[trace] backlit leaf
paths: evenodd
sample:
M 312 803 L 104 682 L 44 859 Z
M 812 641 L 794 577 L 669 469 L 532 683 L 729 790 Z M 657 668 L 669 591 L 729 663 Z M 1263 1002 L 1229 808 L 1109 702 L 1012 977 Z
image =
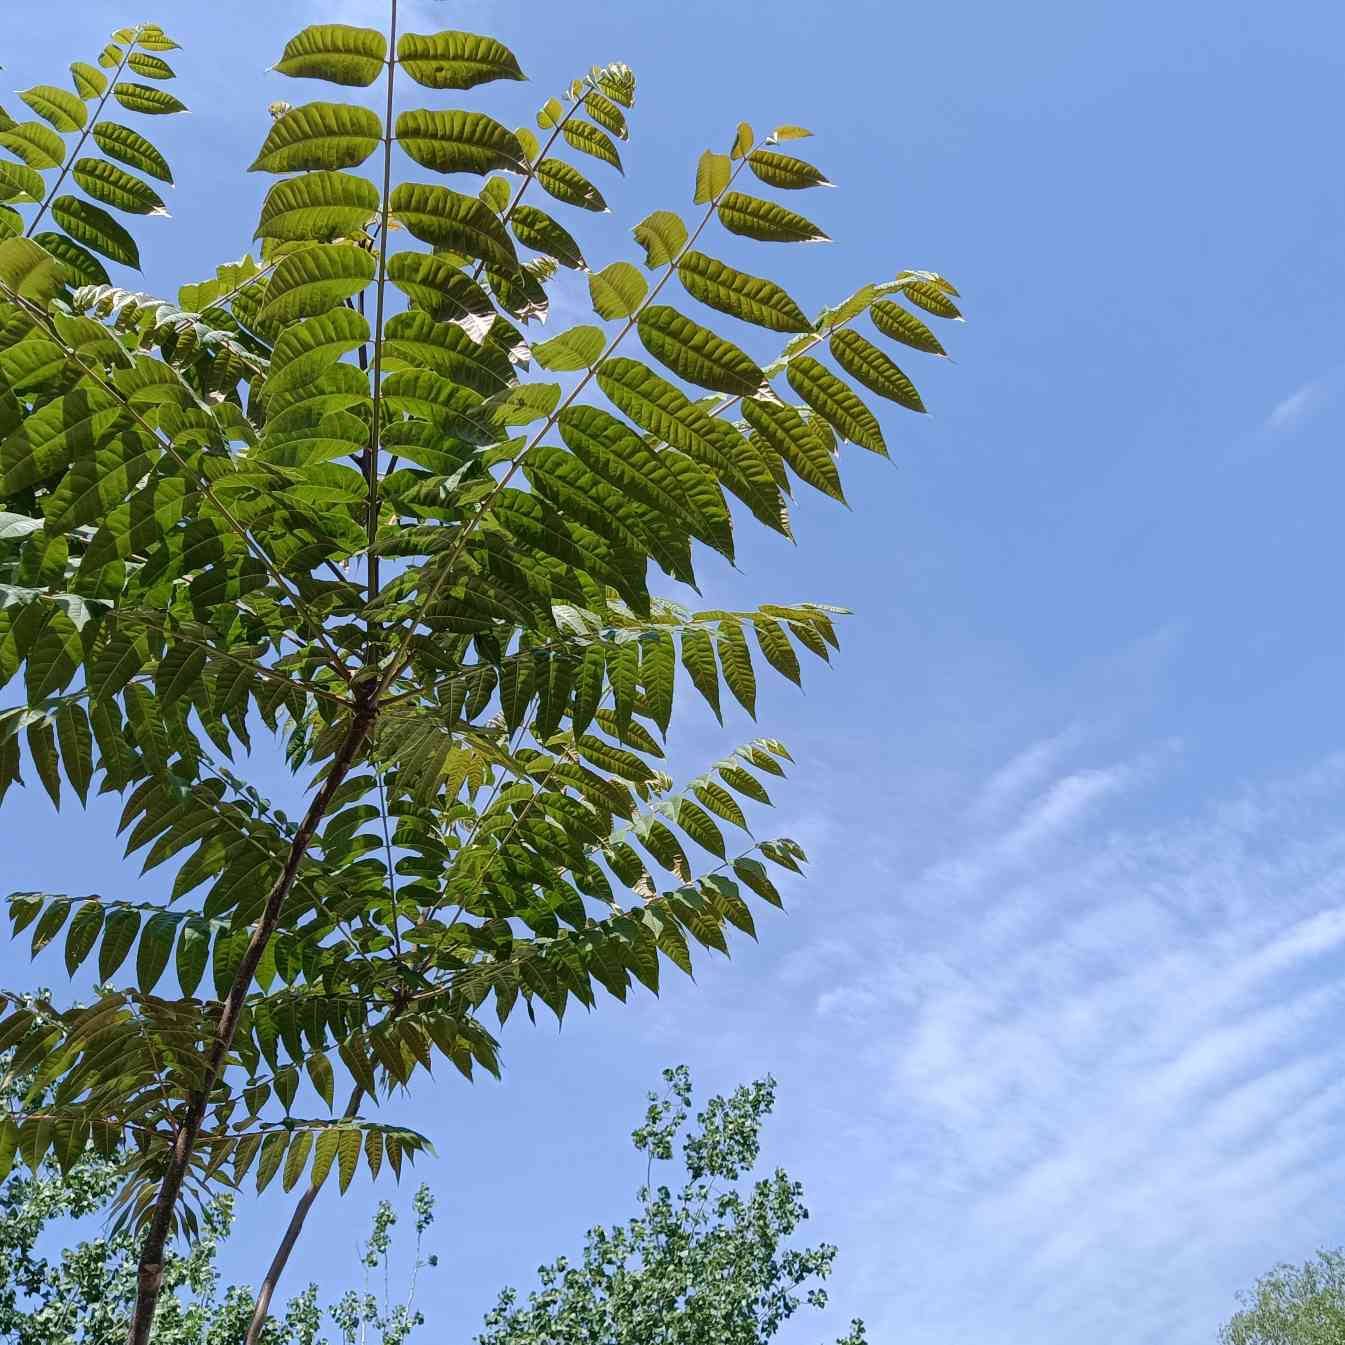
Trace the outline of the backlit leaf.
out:
M 485 174 L 495 170 L 525 171 L 523 148 L 515 134 L 485 114 L 460 110 L 448 111 L 413 110 L 400 113 L 396 123 L 396 137 L 403 150 L 419 164 L 442 173 L 461 172 Z
M 368 87 L 384 72 L 387 53 L 387 42 L 383 34 L 376 30 L 339 24 L 308 26 L 287 43 L 281 59 L 274 68 L 279 73 L 298 78 L 313 78 L 348 87 Z
M 390 211 L 413 236 L 434 246 L 448 248 L 510 272 L 518 267 L 516 252 L 498 217 L 479 200 L 442 187 L 404 182 L 393 189 L 390 201 Z
M 19 97 L 38 115 L 63 134 L 81 130 L 87 122 L 88 110 L 82 99 L 70 91 L 56 86 L 38 85 L 19 93 Z
M 458 31 L 446 31 L 430 35 L 404 34 L 398 39 L 397 60 L 408 75 L 418 83 L 428 88 L 465 90 L 498 79 L 521 80 L 526 78 L 512 52 L 494 38 Z
M 672 262 L 686 245 L 688 236 L 685 224 L 676 214 L 666 211 L 655 211 L 632 230 L 636 239 L 644 248 L 646 253 L 645 265 L 651 270 Z
M 545 158 L 536 166 L 535 175 L 538 182 L 548 194 L 567 204 L 597 212 L 605 212 L 608 208 L 599 190 L 576 169 L 564 161 L 556 158 Z
M 359 233 L 378 212 L 380 200 L 377 188 L 366 180 L 341 172 L 315 172 L 278 182 L 270 189 L 263 204 L 255 237 L 285 242 L 311 241 L 327 242 Z
M 693 199 L 696 204 L 708 204 L 723 192 L 728 185 L 732 175 L 732 166 L 729 156 L 705 150 L 698 161 Z
M 599 159 L 624 172 L 619 154 L 614 143 L 604 130 L 587 122 L 572 117 L 563 124 L 562 135 L 571 147 Z
M 375 149 L 382 135 L 382 122 L 376 113 L 356 105 L 326 102 L 315 102 L 292 108 L 275 120 L 258 155 L 248 170 L 281 173 L 303 170 L 335 170 L 361 165 Z
M 872 304 L 869 310 L 870 317 L 877 330 L 887 337 L 919 350 L 942 356 L 948 353 L 929 327 L 903 307 L 890 301 L 882 300 Z
M 648 292 L 648 284 L 638 270 L 629 263 L 617 261 L 589 276 L 590 294 L 594 310 L 600 317 L 610 320 L 628 317 L 636 311 Z
M 162 198 L 147 184 L 124 170 L 103 160 L 84 157 L 77 160 L 72 169 L 72 175 L 76 183 L 87 194 L 96 200 L 129 213 L 144 214 L 167 214 Z

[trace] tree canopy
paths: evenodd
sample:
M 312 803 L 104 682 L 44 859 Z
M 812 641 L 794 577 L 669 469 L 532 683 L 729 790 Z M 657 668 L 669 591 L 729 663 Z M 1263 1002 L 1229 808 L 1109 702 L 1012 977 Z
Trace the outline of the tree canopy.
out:
M 677 707 L 690 688 L 721 717 L 725 692 L 753 715 L 762 674 L 800 681 L 802 656 L 830 657 L 836 609 L 790 599 L 732 611 L 696 607 L 698 565 L 708 553 L 733 560 L 738 529 L 749 522 L 791 538 L 788 497 L 801 486 L 841 500 L 841 444 L 884 455 L 887 437 L 867 394 L 922 412 L 916 386 L 873 338 L 941 356 L 926 317 L 957 318 L 954 287 L 935 272 L 896 270 L 810 318 L 779 282 L 739 268 L 765 246 L 827 241 L 792 201 L 827 178 L 792 152 L 807 130 L 738 126 L 696 164 L 690 213 L 661 208 L 635 224 L 623 257 L 598 259 L 584 223 L 619 187 L 633 133 L 636 75 L 622 63 L 592 67 L 542 104 L 533 127 L 508 128 L 485 111 L 492 83 L 525 78 L 518 57 L 489 35 L 405 32 L 390 0 L 387 28 L 313 25 L 284 44 L 274 70 L 317 98 L 276 104 L 252 170 L 272 176 L 248 254 L 162 298 L 125 287 L 174 171 L 151 139 L 154 119 L 183 111 L 168 58 L 177 44 L 155 24 L 123 28 L 64 85 L 36 84 L 19 95 L 32 117 L 0 121 L 0 497 L 0 775 L 0 791 L 35 782 L 52 798 L 118 795 L 128 854 L 172 875 L 166 901 L 134 892 L 14 894 L 13 929 L 100 979 L 92 1005 L 5 996 L 0 1042 L 38 1091 L 0 1121 L 0 1169 L 131 1147 L 119 1216 L 142 1237 L 132 1345 L 147 1341 L 172 1231 L 195 1231 L 219 1181 L 348 1186 L 359 1164 L 399 1173 L 427 1140 L 364 1114 L 442 1058 L 466 1075 L 498 1066 L 492 1018 L 658 989 L 665 964 L 690 973 L 693 952 L 756 930 L 750 899 L 779 905 L 771 867 L 797 871 L 805 856 L 792 839 L 758 839 L 748 816 L 791 758 L 780 741 L 758 737 L 679 785 L 660 766 Z M 291 818 L 245 778 L 247 753 L 268 734 L 308 784 L 301 815 Z M 533 340 L 559 275 L 583 276 L 595 320 Z

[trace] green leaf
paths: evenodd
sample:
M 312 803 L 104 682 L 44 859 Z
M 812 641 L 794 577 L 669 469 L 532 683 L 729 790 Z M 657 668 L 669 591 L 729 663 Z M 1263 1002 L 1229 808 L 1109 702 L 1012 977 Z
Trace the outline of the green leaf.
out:
M 69 780 L 82 804 L 86 802 L 93 771 L 92 749 L 93 735 L 86 712 L 78 703 L 70 702 L 62 706 L 56 715 L 55 726 L 62 760 Z
M 755 134 L 750 124 L 742 121 L 737 128 L 730 158 L 737 160 L 748 154 L 755 142 Z
M 718 207 L 719 219 L 726 229 L 738 235 L 762 241 L 785 242 L 819 242 L 830 241 L 829 236 L 807 219 L 774 203 L 735 192 L 729 192 L 722 199 Z
M 636 87 L 636 78 L 630 67 L 623 63 L 612 63 L 593 72 L 593 76 L 600 90 L 608 97 L 628 109 L 634 106 Z
M 182 923 L 176 950 L 176 971 L 182 995 L 190 998 L 194 995 L 205 971 L 209 956 L 211 933 L 209 923 L 197 917 L 190 917 Z
M 723 722 L 719 688 L 719 681 L 712 640 L 708 632 L 698 627 L 690 627 L 683 632 L 681 649 L 682 663 L 696 688 L 707 701 L 719 722 Z
M 285 242 L 311 241 L 326 242 L 360 233 L 380 209 L 380 197 L 373 183 L 341 172 L 316 172 L 279 182 L 270 189 L 263 205 L 255 237 Z
M 606 336 L 600 327 L 582 325 L 570 329 L 545 342 L 532 347 L 532 355 L 542 367 L 554 372 L 571 372 L 590 367 L 600 358 L 606 345 Z
M 82 904 L 74 916 L 67 934 L 65 950 L 65 961 L 68 975 L 73 976 L 92 950 L 103 925 L 104 914 L 101 903 L 94 898 Z
M 138 270 L 140 266 L 138 249 L 131 234 L 107 212 L 98 207 L 71 196 L 61 196 L 51 203 L 51 216 L 71 238 L 98 253 L 124 265 Z
M 739 396 L 753 396 L 761 392 L 765 383 L 764 374 L 751 358 L 736 346 L 666 305 L 650 305 L 641 314 L 637 324 L 640 338 L 648 352 L 679 376 L 699 386 Z
M 19 97 L 38 115 L 63 134 L 81 130 L 87 122 L 88 110 L 82 99 L 68 90 L 54 86 L 38 85 L 19 93 Z
M 687 292 L 710 307 L 767 329 L 782 332 L 806 332 L 812 330 L 812 324 L 800 308 L 781 287 L 768 280 L 743 273 L 699 252 L 687 252 L 678 265 L 678 276 Z
M 309 1130 L 300 1130 L 292 1139 L 287 1153 L 282 1180 L 283 1190 L 290 1191 L 296 1185 L 306 1166 L 313 1142 L 313 1132 Z
M 810 138 L 813 133 L 808 129 L 793 125 L 784 125 L 774 128 L 769 139 L 774 142 L 790 141 L 805 138 Z
M 516 237 L 524 246 L 552 257 L 562 265 L 575 269 L 586 270 L 587 266 L 578 243 L 557 221 L 536 207 L 520 204 L 515 208 L 510 222 Z
M 129 81 L 119 81 L 112 89 L 113 96 L 126 110 L 151 115 L 166 115 L 188 111 L 186 105 L 166 90 Z
M 768 903 L 778 908 L 783 908 L 783 903 L 779 893 L 770 879 L 764 865 L 758 860 L 747 858 L 733 860 L 732 868 L 735 875 L 744 885 Z
M 337 1152 L 338 1159 L 339 1189 L 342 1194 L 347 1190 L 358 1168 L 361 1144 L 361 1136 L 359 1130 L 352 1127 L 340 1130 Z
M 388 260 L 388 276 L 417 306 L 439 319 L 455 321 L 470 318 L 489 320 L 494 317 L 495 311 L 490 299 L 470 277 L 446 259 L 435 255 L 409 251 L 396 253 Z
M 727 188 L 732 176 L 732 165 L 728 156 L 705 150 L 698 161 L 693 201 L 698 204 L 709 204 Z
M 131 129 L 114 122 L 100 121 L 93 126 L 92 137 L 103 153 L 160 180 L 172 184 L 173 178 L 168 163 L 150 141 Z
M 83 62 L 73 62 L 70 67 L 71 75 L 81 98 L 88 100 L 99 97 L 106 91 L 108 80 L 96 67 Z
M 620 156 L 611 138 L 599 127 L 572 117 L 563 124 L 562 134 L 567 143 L 573 148 L 609 164 L 624 174 Z
M 590 294 L 594 310 L 600 317 L 610 320 L 628 317 L 638 309 L 648 291 L 648 284 L 638 270 L 630 263 L 618 261 L 591 275 L 589 279 Z
M 526 78 L 512 52 L 496 39 L 460 31 L 445 31 L 431 35 L 404 34 L 398 39 L 397 60 L 408 75 L 418 83 L 428 88 L 464 90 L 498 79 L 522 80 Z
M 799 478 L 816 489 L 842 502 L 844 498 L 838 469 L 828 445 L 794 407 L 780 403 L 748 398 L 742 404 L 744 418 L 769 449 L 785 461 Z
M 441 173 L 464 172 L 485 174 L 495 170 L 525 172 L 526 166 L 523 149 L 516 135 L 490 117 L 478 112 L 413 110 L 400 113 L 396 123 L 396 139 L 405 153 L 419 164 Z
M 142 214 L 167 214 L 164 202 L 148 184 L 122 169 L 103 160 L 84 157 L 73 164 L 72 175 L 77 185 L 87 194 L 97 200 L 129 213 Z
M 591 119 L 623 140 L 628 139 L 629 135 L 627 120 L 624 114 L 616 104 L 598 92 L 591 91 L 584 96 L 583 108 Z
M 807 356 L 800 356 L 788 363 L 787 378 L 794 391 L 845 438 L 872 451 L 886 455 L 886 448 L 877 420 L 854 392 L 817 360 Z
M 608 207 L 601 193 L 584 175 L 563 160 L 550 157 L 539 162 L 535 171 L 536 180 L 548 194 L 567 204 L 599 213 L 607 211 Z
M 498 217 L 479 200 L 440 186 L 405 183 L 394 188 L 390 200 L 390 211 L 413 236 L 425 242 L 483 260 L 508 272 L 516 271 L 518 263 L 514 248 Z
M 44 308 L 66 283 L 65 266 L 36 242 L 22 237 L 0 241 L 0 281 L 21 297 Z
M 870 318 L 879 332 L 892 339 L 919 350 L 944 357 L 948 353 L 930 328 L 906 309 L 895 303 L 884 300 L 873 303 L 869 310 Z
M 167 912 L 158 912 L 149 918 L 141 935 L 137 952 L 137 984 L 142 993 L 150 994 L 161 977 L 171 954 L 179 918 Z
M 108 285 L 109 277 L 103 265 L 86 249 L 64 235 L 44 231 L 33 236 L 33 241 L 63 263 L 72 281 L 88 285 Z
M 723 835 L 717 825 L 705 811 L 686 798 L 677 801 L 675 819 L 684 832 L 700 846 L 721 859 L 725 858 L 726 853 Z
M 755 717 L 756 679 L 746 638 L 740 623 L 727 619 L 720 625 L 717 645 L 723 677 L 735 697 L 749 714 Z
M 925 407 L 913 383 L 888 356 L 856 331 L 845 329 L 832 333 L 829 346 L 832 355 L 843 369 L 872 391 L 908 409 L 923 413 Z
M 341 24 L 308 26 L 288 42 L 280 60 L 274 68 L 278 73 L 297 78 L 312 78 L 347 87 L 368 87 L 384 72 L 387 55 L 387 40 L 380 31 Z
M 758 179 L 777 189 L 801 189 L 816 186 L 834 186 L 818 169 L 802 160 L 770 151 L 760 150 L 748 155 L 748 166 Z
M 383 133 L 382 123 L 378 115 L 369 109 L 349 104 L 315 102 L 292 108 L 275 120 L 258 155 L 248 170 L 284 173 L 301 170 L 336 170 L 361 165 L 378 145 Z
M 902 288 L 902 294 L 913 303 L 936 316 L 948 319 L 958 319 L 962 316 L 956 305 L 951 302 L 945 290 L 938 285 L 927 281 L 907 282 Z
M 0 200 L 15 200 L 36 204 L 41 202 L 45 193 L 45 182 L 38 172 L 24 164 L 18 164 L 0 161 Z
M 313 380 L 341 358 L 369 340 L 370 330 L 367 320 L 356 311 L 342 307 L 289 327 L 282 333 L 274 348 L 266 386 L 268 399 Z
M 376 262 L 371 252 L 353 245 L 331 244 L 309 247 L 285 257 L 276 268 L 267 287 L 265 304 L 260 315 L 263 320 L 286 323 L 327 312 L 352 297 L 372 282 L 376 274 Z
M 165 61 L 144 51 L 133 51 L 128 58 L 127 66 L 136 73 L 146 78 L 165 80 L 175 78 L 175 72 Z
M 41 170 L 61 167 L 65 157 L 65 142 L 51 129 L 40 122 L 23 122 L 15 124 L 0 135 L 0 145 L 9 150 L 31 168 Z
M 688 237 L 686 226 L 679 216 L 669 211 L 655 211 L 633 229 L 634 236 L 646 251 L 646 266 L 650 269 L 656 269 L 673 261 L 686 245 Z
M 140 916 L 135 910 L 114 910 L 108 914 L 99 953 L 99 978 L 106 983 L 119 970 L 136 939 L 140 926 Z

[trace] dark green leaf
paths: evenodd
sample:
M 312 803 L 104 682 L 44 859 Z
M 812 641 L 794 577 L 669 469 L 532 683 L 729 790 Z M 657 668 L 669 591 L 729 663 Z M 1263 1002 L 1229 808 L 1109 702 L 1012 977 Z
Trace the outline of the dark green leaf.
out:
M 521 204 L 514 209 L 510 222 L 516 237 L 524 246 L 552 257 L 563 265 L 575 269 L 587 269 L 579 244 L 558 222 L 538 208 Z
M 638 322 L 639 336 L 648 352 L 679 376 L 699 386 L 739 396 L 754 396 L 762 390 L 766 379 L 760 368 L 739 348 L 666 305 L 652 305 L 643 309 Z
M 919 350 L 942 356 L 947 352 L 929 327 L 907 310 L 895 303 L 884 300 L 873 303 L 869 311 L 871 320 L 879 332 L 892 339 Z
M 798 189 L 816 186 L 830 186 L 834 185 L 815 167 L 799 159 L 767 150 L 760 150 L 748 155 L 748 165 L 757 178 L 776 189 Z
M 166 90 L 129 81 L 119 81 L 112 89 L 113 96 L 126 110 L 151 115 L 165 115 L 188 111 L 186 105 Z
M 566 162 L 555 158 L 546 158 L 537 165 L 535 172 L 536 180 L 550 195 L 567 204 L 597 212 L 605 212 L 608 208 L 599 190 L 579 172 Z
M 850 329 L 833 332 L 829 344 L 832 355 L 843 369 L 872 391 L 916 412 L 924 412 L 925 408 L 917 390 L 911 381 L 889 357 L 858 333 Z
M 814 224 L 803 217 L 776 204 L 736 192 L 729 192 L 721 200 L 718 209 L 720 221 L 730 232 L 761 241 L 786 242 L 815 242 L 830 241 L 828 236 Z
M 405 183 L 394 188 L 390 202 L 391 212 L 413 236 L 434 246 L 448 248 L 510 272 L 519 264 L 513 246 L 497 216 L 479 200 L 439 186 Z
M 72 175 L 77 185 L 87 194 L 96 200 L 126 212 L 140 214 L 167 214 L 163 200 L 149 185 L 122 169 L 103 160 L 84 157 L 73 165 Z
M 687 252 L 678 265 L 678 276 L 688 293 L 712 308 L 774 331 L 785 332 L 805 332 L 812 330 L 812 324 L 800 308 L 781 287 L 768 280 L 743 273 L 699 252 Z
M 117 123 L 101 121 L 93 126 L 92 137 L 100 149 L 108 156 L 170 184 L 173 180 L 171 171 L 166 161 L 153 144 L 140 134 Z
M 787 372 L 788 381 L 795 392 L 827 421 L 845 438 L 877 453 L 886 455 L 886 449 L 877 420 L 856 394 L 817 360 L 807 356 L 802 356 L 790 361 Z

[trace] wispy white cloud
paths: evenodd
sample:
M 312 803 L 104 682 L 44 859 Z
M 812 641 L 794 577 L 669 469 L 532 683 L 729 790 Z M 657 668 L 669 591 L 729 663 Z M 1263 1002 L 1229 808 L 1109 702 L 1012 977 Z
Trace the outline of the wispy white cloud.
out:
M 845 933 L 790 961 L 782 991 L 792 999 L 811 990 L 817 1016 L 805 1048 L 819 1073 L 816 1087 L 845 1135 L 826 1172 L 828 1203 L 849 1199 L 854 1219 L 837 1240 L 866 1249 L 868 1292 L 891 1305 L 889 1319 L 872 1323 L 882 1338 L 1065 1341 L 1100 1339 L 1134 1345 L 1210 1342 L 1238 1287 L 1273 1262 L 1330 1239 L 1345 1186 L 1339 1138 L 1345 1119 L 1345 987 L 1336 974 L 1345 935 L 1345 764 L 1334 757 L 1308 772 L 1215 802 L 1196 815 L 1162 816 L 1149 795 L 1163 787 L 1168 748 L 1108 763 L 1079 761 L 1092 735 L 1074 729 L 1030 746 L 969 791 L 963 822 L 931 860 L 848 914 Z M 842 891 L 848 850 L 841 837 L 814 881 Z
M 1274 406 L 1266 418 L 1262 428 L 1273 433 L 1287 433 L 1300 427 L 1328 405 L 1334 394 L 1333 379 L 1324 377 L 1306 382 Z

